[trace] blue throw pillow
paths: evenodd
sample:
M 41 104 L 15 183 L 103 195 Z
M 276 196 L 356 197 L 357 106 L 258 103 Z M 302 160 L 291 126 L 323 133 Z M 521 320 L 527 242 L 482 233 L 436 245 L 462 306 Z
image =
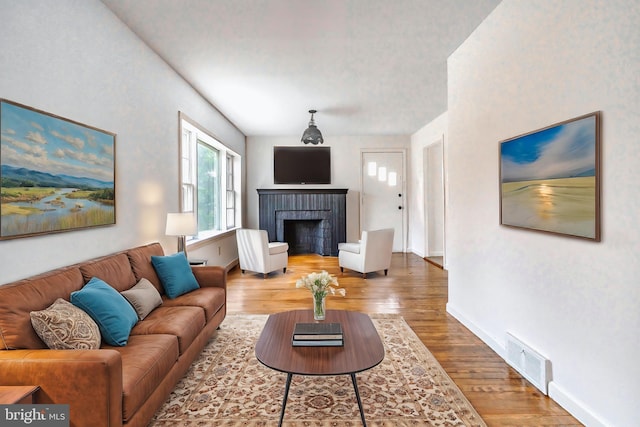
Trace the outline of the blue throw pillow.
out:
M 189 262 L 183 252 L 179 252 L 175 254 L 167 256 L 151 256 L 151 262 L 164 288 L 165 292 L 171 300 L 183 294 L 199 288 L 199 285 L 191 269 Z
M 123 346 L 127 344 L 131 330 L 138 320 L 138 316 L 133 308 L 121 294 L 109 285 L 100 279 L 93 277 L 82 289 L 71 293 L 70 299 L 72 304 L 85 311 L 97 324 L 103 339 L 107 343 L 114 346 Z

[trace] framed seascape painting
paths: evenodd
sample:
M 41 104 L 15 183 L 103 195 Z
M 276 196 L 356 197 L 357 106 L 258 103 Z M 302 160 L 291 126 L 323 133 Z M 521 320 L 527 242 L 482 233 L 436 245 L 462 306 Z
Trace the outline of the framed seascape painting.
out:
M 17 238 L 115 224 L 115 134 L 0 98 L 0 240 Z
M 600 112 L 595 112 L 500 142 L 500 221 L 502 225 L 564 235 L 596 241 L 600 241 Z

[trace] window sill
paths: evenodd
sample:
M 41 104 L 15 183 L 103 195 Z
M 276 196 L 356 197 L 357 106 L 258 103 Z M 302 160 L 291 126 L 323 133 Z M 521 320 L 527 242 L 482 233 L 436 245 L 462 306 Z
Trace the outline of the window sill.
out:
M 208 233 L 197 238 L 193 238 L 187 241 L 186 244 L 188 249 L 197 249 L 208 245 L 215 241 L 223 239 L 235 233 L 235 231 L 240 227 L 236 227 L 228 230 L 215 232 L 213 233 Z

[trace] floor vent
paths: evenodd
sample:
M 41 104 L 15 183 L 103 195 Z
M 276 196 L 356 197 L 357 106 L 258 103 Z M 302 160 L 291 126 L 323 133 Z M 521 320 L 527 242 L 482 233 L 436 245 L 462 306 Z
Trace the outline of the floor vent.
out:
M 516 370 L 528 380 L 543 393 L 546 395 L 548 394 L 547 386 L 551 378 L 551 362 L 543 356 L 526 345 L 512 335 L 507 332 L 507 362 Z

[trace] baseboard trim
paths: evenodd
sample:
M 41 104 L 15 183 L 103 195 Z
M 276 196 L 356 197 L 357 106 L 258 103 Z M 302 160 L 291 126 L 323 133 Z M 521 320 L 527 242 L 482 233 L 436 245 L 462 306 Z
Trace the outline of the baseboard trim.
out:
M 412 248 L 407 248 L 407 252 L 410 253 L 412 253 L 420 257 L 420 258 L 424 258 L 425 256 L 423 252 L 418 250 L 416 250 Z
M 551 398 L 579 421 L 586 426 L 593 427 L 604 427 L 611 426 L 612 424 L 605 422 L 591 411 L 581 402 L 568 393 L 552 381 L 548 385 L 549 397 Z
M 449 313 L 486 344 L 504 360 L 506 360 L 506 351 L 504 345 L 501 344 L 464 316 L 449 303 L 446 303 L 446 312 Z
M 588 407 L 564 390 L 553 381 L 548 384 L 548 396 L 557 403 L 584 425 L 590 427 L 606 427 L 610 425 L 594 414 Z M 505 347 L 492 337 L 484 332 L 481 328 L 467 318 L 459 311 L 448 302 L 446 308 L 447 313 L 454 317 L 475 335 L 488 345 L 494 351 L 506 362 L 506 351 Z
M 225 266 L 224 265 L 225 270 L 227 273 L 235 267 L 239 265 L 239 258 L 236 258 L 231 261 Z

